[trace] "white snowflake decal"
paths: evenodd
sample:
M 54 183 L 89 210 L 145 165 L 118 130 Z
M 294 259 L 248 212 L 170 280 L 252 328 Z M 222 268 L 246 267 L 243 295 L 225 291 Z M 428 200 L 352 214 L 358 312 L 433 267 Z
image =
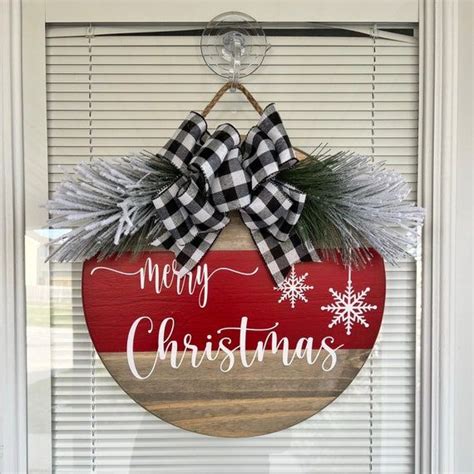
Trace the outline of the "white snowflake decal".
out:
M 280 291 L 281 293 L 278 303 L 288 300 L 290 303 L 292 309 L 294 310 L 297 300 L 301 300 L 307 304 L 308 300 L 305 295 L 306 291 L 314 289 L 314 287 L 305 283 L 308 273 L 298 276 L 295 271 L 294 265 L 292 265 L 290 273 L 283 282 L 278 285 L 278 287 L 274 287 L 274 290 Z
M 331 328 L 339 324 L 344 324 L 347 335 L 351 335 L 353 326 L 357 323 L 367 328 L 369 324 L 366 320 L 364 314 L 370 311 L 377 309 L 376 305 L 369 304 L 364 301 L 370 290 L 369 286 L 360 292 L 355 292 L 352 285 L 351 274 L 351 269 L 349 268 L 348 282 L 344 293 L 339 292 L 330 287 L 329 290 L 333 297 L 334 303 L 325 306 L 321 306 L 322 310 L 330 312 L 334 314 L 333 318 L 328 327 Z

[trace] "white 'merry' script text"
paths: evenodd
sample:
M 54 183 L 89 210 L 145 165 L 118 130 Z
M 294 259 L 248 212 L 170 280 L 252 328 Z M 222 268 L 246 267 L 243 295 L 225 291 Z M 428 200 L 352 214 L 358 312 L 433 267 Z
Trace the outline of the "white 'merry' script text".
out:
M 243 272 L 232 268 L 224 267 L 220 267 L 215 269 L 210 272 L 207 264 L 199 265 L 191 272 L 180 276 L 176 261 L 174 259 L 171 264 L 166 264 L 161 267 L 156 263 L 152 263 L 152 258 L 148 257 L 143 265 L 135 271 L 131 272 L 124 272 L 111 267 L 103 266 L 98 266 L 93 268 L 90 273 L 92 275 L 98 271 L 108 271 L 129 277 L 138 276 L 139 287 L 142 291 L 147 285 L 151 283 L 156 294 L 160 294 L 164 288 L 169 289 L 175 286 L 176 294 L 180 295 L 186 292 L 191 296 L 197 292 L 199 305 L 202 309 L 207 306 L 209 295 L 209 281 L 219 272 L 228 272 L 248 277 L 254 275 L 258 272 L 259 266 L 249 272 Z

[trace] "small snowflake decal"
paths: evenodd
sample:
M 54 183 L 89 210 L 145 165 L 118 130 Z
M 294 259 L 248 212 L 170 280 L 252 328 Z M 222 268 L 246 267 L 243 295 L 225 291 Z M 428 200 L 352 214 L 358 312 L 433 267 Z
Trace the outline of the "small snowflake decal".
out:
M 364 314 L 370 311 L 377 309 L 376 305 L 369 304 L 365 302 L 366 297 L 370 291 L 369 287 L 359 292 L 355 292 L 352 285 L 351 274 L 351 269 L 349 269 L 349 273 L 347 285 L 344 293 L 339 292 L 330 287 L 329 290 L 333 297 L 334 303 L 321 307 L 322 310 L 330 312 L 334 314 L 333 318 L 328 327 L 331 328 L 339 324 L 344 324 L 347 335 L 351 335 L 352 327 L 357 323 L 367 328 L 369 324 L 366 320 Z
M 294 265 L 292 265 L 290 273 L 283 282 L 273 289 L 282 293 L 278 301 L 278 303 L 288 300 L 290 303 L 292 309 L 294 310 L 297 300 L 301 300 L 307 304 L 308 300 L 305 295 L 306 291 L 314 289 L 314 287 L 304 283 L 309 273 L 306 273 L 298 277 L 295 271 Z

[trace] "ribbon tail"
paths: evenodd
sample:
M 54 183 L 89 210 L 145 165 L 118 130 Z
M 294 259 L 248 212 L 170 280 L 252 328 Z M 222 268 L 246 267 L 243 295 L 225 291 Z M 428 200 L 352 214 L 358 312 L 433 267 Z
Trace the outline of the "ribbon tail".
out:
M 196 236 L 188 243 L 183 246 L 178 245 L 175 240 L 169 232 L 166 231 L 155 240 L 152 243 L 153 246 L 162 246 L 174 253 L 177 266 L 178 276 L 182 277 L 194 269 L 212 246 L 219 235 L 220 231 L 199 234 Z
M 319 262 L 320 259 L 311 242 L 301 240 L 295 231 L 292 232 L 286 241 L 280 241 L 264 230 L 255 230 L 251 232 L 252 237 L 272 276 L 277 285 L 280 285 L 285 279 L 294 264 L 301 262 Z
M 161 246 L 168 250 L 173 251 L 175 254 L 181 247 L 177 245 L 175 240 L 171 234 L 167 231 L 165 230 L 160 234 L 158 238 L 157 238 L 149 244 L 156 247 Z

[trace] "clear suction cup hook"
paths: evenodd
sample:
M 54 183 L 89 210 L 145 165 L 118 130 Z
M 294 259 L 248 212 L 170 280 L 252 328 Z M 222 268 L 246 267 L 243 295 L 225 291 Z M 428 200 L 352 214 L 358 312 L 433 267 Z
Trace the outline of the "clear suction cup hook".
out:
M 238 83 L 242 77 L 246 77 L 254 72 L 260 67 L 269 48 L 264 31 L 256 20 L 246 14 L 238 12 L 227 12 L 217 16 L 208 23 L 201 37 L 201 54 L 208 67 L 215 73 L 226 78 L 234 84 Z

